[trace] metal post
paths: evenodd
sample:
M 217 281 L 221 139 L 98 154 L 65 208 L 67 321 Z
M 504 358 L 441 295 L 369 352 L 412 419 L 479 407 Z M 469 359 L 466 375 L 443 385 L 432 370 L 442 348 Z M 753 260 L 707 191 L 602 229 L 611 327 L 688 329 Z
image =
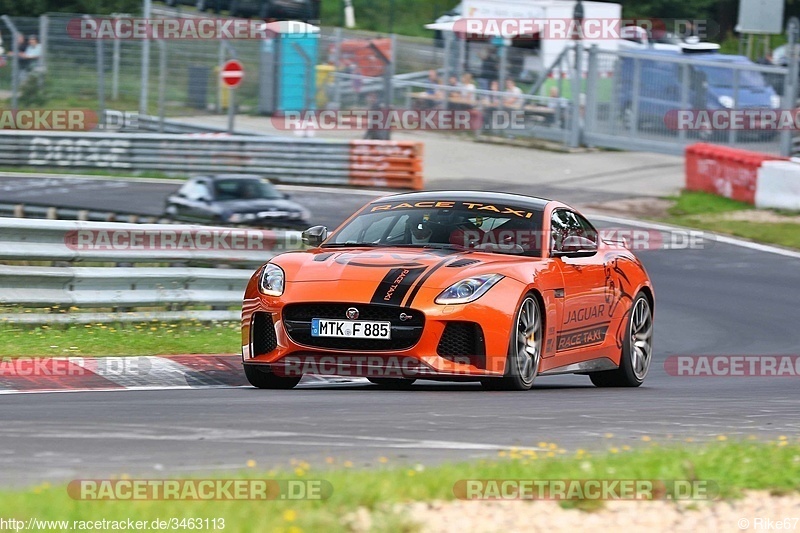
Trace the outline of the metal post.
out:
M 575 52 L 574 61 L 574 68 L 571 83 L 571 100 L 572 118 L 570 126 L 570 134 L 569 147 L 580 147 L 581 133 L 580 106 L 581 85 L 582 77 L 582 48 L 580 40 L 576 40 L 574 48 Z
M 335 68 L 334 77 L 334 101 L 337 109 L 342 109 L 341 100 L 341 80 L 339 74 L 342 68 L 341 61 L 342 39 L 342 29 L 338 27 L 334 29 L 335 45 L 335 60 L 334 64 Z
M 222 108 L 223 88 L 222 86 L 221 77 L 217 77 L 217 84 L 216 111 L 218 113 L 222 113 Z M 218 52 L 218 69 L 221 69 L 225 61 L 226 47 L 226 41 L 221 39 Z M 221 71 L 219 74 L 221 75 Z
M 505 84 L 507 76 L 507 47 L 503 44 L 499 44 L 499 54 L 500 66 L 498 76 L 498 81 L 499 91 L 504 92 L 505 90 Z
M 99 116 L 105 122 L 105 88 L 104 65 L 104 47 L 102 38 L 98 38 L 96 41 L 96 58 L 97 74 L 98 78 L 97 83 Z
M 228 121 L 227 130 L 229 134 L 234 134 L 235 109 L 235 97 L 236 89 L 232 88 L 229 88 L 229 100 L 228 117 Z
M 632 87 L 633 92 L 630 117 L 631 117 L 631 122 L 629 126 L 629 134 L 635 137 L 638 131 L 639 113 L 639 107 L 641 95 L 641 63 L 640 58 L 636 57 L 634 60 L 634 71 Z M 624 109 L 622 113 L 626 113 Z
M 597 109 L 598 65 L 598 48 L 596 44 L 592 44 L 590 48 L 588 54 L 586 93 L 585 130 L 591 133 L 595 128 Z
M 118 100 L 119 94 L 119 79 L 120 57 L 121 39 L 113 39 L 112 52 L 112 100 Z M 114 17 L 116 21 L 124 17 L 123 15 L 115 14 Z
M 581 139 L 581 128 L 580 105 L 581 86 L 582 76 L 582 56 L 583 52 L 582 43 L 582 24 L 584 17 L 584 8 L 581 0 L 577 0 L 573 13 L 573 19 L 576 33 L 573 36 L 575 40 L 574 53 L 575 53 L 574 68 L 571 87 L 572 113 L 572 117 L 570 129 L 569 147 L 580 147 Z
M 444 36 L 445 46 L 443 71 L 443 75 L 442 84 L 446 85 L 448 79 L 449 79 L 451 68 L 450 69 L 452 43 L 454 35 L 452 31 L 443 32 Z
M 12 95 L 11 106 L 13 112 L 17 110 L 19 87 L 19 58 L 18 31 L 12 20 L 6 15 L 2 15 L 1 19 L 9 29 L 11 33 L 12 43 L 12 51 L 13 55 L 12 60 Z
M 467 41 L 465 35 L 460 35 L 458 41 L 459 45 L 458 54 L 458 63 L 456 71 L 456 76 L 460 83 L 460 81 L 464 72 L 464 66 L 466 62 L 466 53 Z
M 39 42 L 41 46 L 42 53 L 38 61 L 38 66 L 43 72 L 46 71 L 48 50 L 49 19 L 47 15 L 42 15 L 39 19 Z
M 690 103 L 689 99 L 690 75 L 690 70 L 688 62 L 679 65 L 681 72 L 680 80 L 682 80 L 681 87 L 681 109 L 689 109 Z M 678 131 L 678 139 L 683 143 L 685 143 L 687 135 L 687 130 L 681 127 Z
M 788 110 L 795 108 L 798 88 L 798 71 L 800 67 L 798 63 L 800 59 L 797 54 L 796 45 L 800 39 L 800 20 L 796 17 L 791 17 L 787 23 L 788 45 L 788 55 L 787 53 L 788 67 L 787 77 L 784 84 L 784 94 L 782 100 L 782 108 Z M 789 130 L 783 130 L 780 135 L 780 151 L 781 155 L 788 157 L 792 155 L 793 148 L 792 144 L 792 132 Z
M 158 93 L 159 91 L 158 102 L 159 130 L 160 134 L 164 132 L 165 108 L 166 77 L 167 73 L 167 54 L 166 43 L 162 40 L 158 40 L 157 42 L 159 46 L 159 72 Z
M 738 96 L 740 81 L 740 69 L 734 69 L 733 76 L 733 103 L 731 109 L 732 112 L 738 108 Z M 735 127 L 730 127 L 728 134 L 728 140 L 729 144 L 733 145 L 736 143 L 736 139 L 737 133 Z M 714 131 L 712 128 L 711 132 L 713 138 Z
M 139 106 L 139 113 L 146 116 L 148 109 L 149 62 L 150 48 L 150 38 L 148 36 L 143 39 L 142 44 L 141 82 L 141 86 Z M 151 18 L 152 0 L 144 0 L 143 17 L 148 22 Z

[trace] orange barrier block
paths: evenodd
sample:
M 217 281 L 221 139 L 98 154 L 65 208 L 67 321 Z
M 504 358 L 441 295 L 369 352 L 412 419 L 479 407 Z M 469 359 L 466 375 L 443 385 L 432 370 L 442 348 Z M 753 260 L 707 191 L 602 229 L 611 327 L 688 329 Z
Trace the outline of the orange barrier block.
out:
M 789 159 L 784 157 L 737 149 L 719 145 L 697 143 L 687 147 L 685 153 L 685 165 L 686 189 L 692 191 L 702 191 L 744 202 L 751 204 L 755 204 L 755 195 L 759 169 L 763 161 L 772 160 L 785 160 Z
M 355 186 L 371 186 L 418 190 L 423 189 L 422 161 L 423 147 L 422 143 L 409 141 L 356 140 L 351 142 L 349 184 Z

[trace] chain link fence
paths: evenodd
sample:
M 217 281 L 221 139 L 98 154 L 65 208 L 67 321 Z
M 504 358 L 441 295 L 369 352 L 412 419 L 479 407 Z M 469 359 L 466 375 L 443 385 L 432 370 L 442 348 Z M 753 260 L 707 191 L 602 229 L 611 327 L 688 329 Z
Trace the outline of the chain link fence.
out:
M 570 42 L 553 65 L 542 65 L 537 50 L 458 40 L 445 31 L 442 39 L 398 36 L 337 28 L 321 28 L 312 51 L 292 72 L 301 86 L 280 89 L 301 91 L 304 109 L 341 110 L 372 108 L 454 110 L 469 111 L 474 133 L 546 139 L 571 146 L 584 145 L 681 153 L 685 145 L 699 140 L 787 155 L 791 150 L 791 132 L 683 127 L 670 123 L 676 111 L 699 110 L 723 111 L 793 109 L 798 81 L 789 77 L 787 68 L 756 65 L 735 56 L 718 55 L 714 62 L 689 55 L 583 49 L 577 56 Z M 68 26 L 85 15 L 53 14 L 37 18 L 14 18 L 0 26 L 0 31 L 7 54 L 13 42 L 11 25 L 22 35 L 38 34 L 45 50 L 40 60 L 19 65 L 16 92 L 11 57 L 0 70 L 0 96 L 20 107 L 68 108 L 129 110 L 170 117 L 224 113 L 228 108 L 231 94 L 220 82 L 219 69 L 227 59 L 236 58 L 244 64 L 245 78 L 236 91 L 236 110 L 241 113 L 270 114 L 280 108 L 265 101 L 274 97 L 276 80 L 282 77 L 273 57 L 275 46 L 270 39 L 211 40 L 151 40 L 146 88 L 142 70 L 144 45 L 142 40 L 76 38 Z

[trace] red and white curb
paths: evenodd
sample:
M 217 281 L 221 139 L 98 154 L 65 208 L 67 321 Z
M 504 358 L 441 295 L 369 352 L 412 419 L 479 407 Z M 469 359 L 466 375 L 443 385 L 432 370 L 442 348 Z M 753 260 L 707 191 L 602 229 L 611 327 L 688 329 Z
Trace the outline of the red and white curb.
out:
M 248 387 L 239 355 L 176 355 L 172 356 L 99 357 L 34 357 L 0 358 L 0 394 L 52 392 L 107 391 Z M 306 375 L 298 386 L 303 387 L 365 382 L 367 380 Z

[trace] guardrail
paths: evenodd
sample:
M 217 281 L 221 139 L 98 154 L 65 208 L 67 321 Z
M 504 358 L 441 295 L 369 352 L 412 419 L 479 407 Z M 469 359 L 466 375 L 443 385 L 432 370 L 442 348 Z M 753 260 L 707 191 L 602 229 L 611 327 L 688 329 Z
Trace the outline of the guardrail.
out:
M 136 224 L 0 218 L 0 262 L 52 262 L 59 266 L 31 266 L 27 264 L 0 264 L 0 306 L 79 308 L 112 308 L 124 311 L 120 313 L 7 313 L 0 316 L 0 321 L 28 323 L 71 322 L 82 323 L 97 321 L 98 317 L 122 321 L 161 319 L 191 319 L 235 320 L 240 314 L 224 308 L 240 305 L 245 286 L 255 268 L 279 252 L 301 248 L 300 232 L 178 225 Z M 210 311 L 130 311 L 138 308 L 199 306 L 223 307 Z M 83 262 L 124 265 L 114 267 L 78 265 Z M 164 262 L 170 266 L 151 266 Z M 149 266 L 133 267 L 139 262 Z
M 352 141 L 246 136 L 195 137 L 176 134 L 121 134 L 69 132 L 0 131 L 0 165 L 149 170 L 186 173 L 199 172 L 246 172 L 264 175 L 279 183 L 356 186 L 371 186 L 410 189 L 422 189 L 422 143 L 385 141 Z
M 31 218 L 37 219 L 115 222 L 142 223 L 171 223 L 161 216 L 153 216 L 130 213 L 125 213 L 118 211 L 106 211 L 74 208 L 25 203 L 0 203 L 0 217 Z

